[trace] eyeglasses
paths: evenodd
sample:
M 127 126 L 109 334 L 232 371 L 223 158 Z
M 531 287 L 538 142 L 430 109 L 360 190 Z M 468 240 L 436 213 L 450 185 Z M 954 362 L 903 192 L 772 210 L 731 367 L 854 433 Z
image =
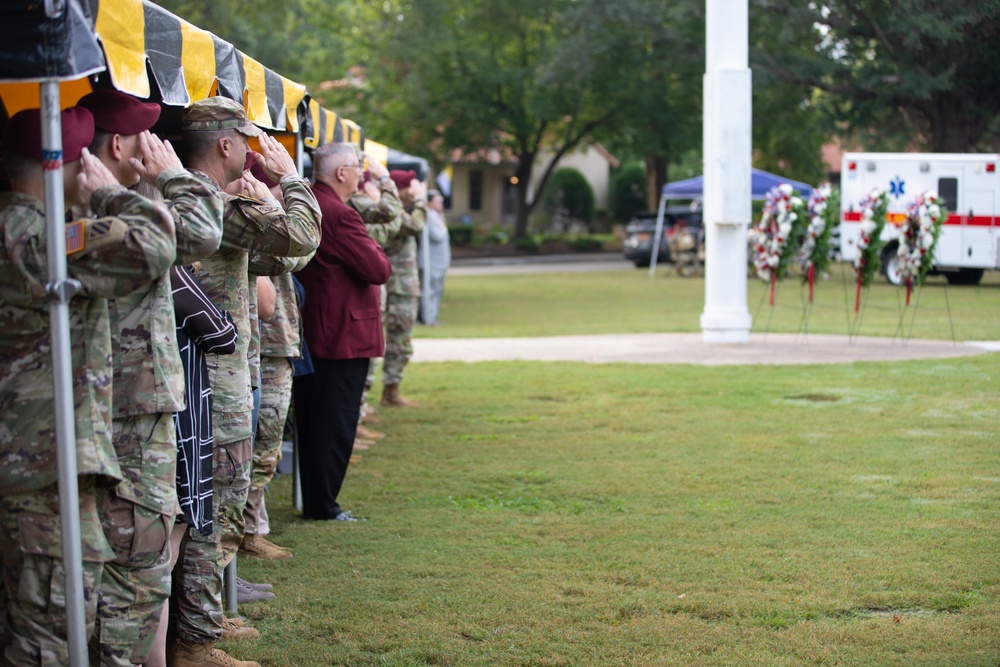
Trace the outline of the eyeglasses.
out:
M 362 164 L 360 163 L 355 163 L 357 164 L 343 165 L 343 167 L 350 168 L 354 168 L 358 169 L 359 173 L 363 173 L 364 169 Z

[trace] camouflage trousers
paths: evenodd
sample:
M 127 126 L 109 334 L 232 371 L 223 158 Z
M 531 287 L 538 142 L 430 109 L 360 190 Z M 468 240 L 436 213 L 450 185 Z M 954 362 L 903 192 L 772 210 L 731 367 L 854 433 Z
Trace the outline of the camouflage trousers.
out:
M 98 493 L 98 509 L 105 535 L 114 553 L 114 559 L 106 564 L 100 590 L 96 631 L 91 643 L 91 656 L 99 651 L 99 664 L 103 667 L 127 667 L 145 662 L 149 657 L 159 625 L 161 610 L 171 591 L 171 565 L 170 534 L 178 508 L 176 498 L 176 439 L 174 423 L 170 414 L 162 413 L 113 420 L 113 431 L 115 446 L 126 482 Z
M 196 529 L 188 529 L 181 544 L 179 557 L 174 570 L 173 591 L 170 608 L 177 611 L 177 634 L 183 640 L 195 643 L 215 642 L 221 636 L 223 616 L 223 571 L 235 555 L 244 535 L 244 522 L 243 515 L 249 488 L 252 452 L 252 439 L 246 439 L 222 445 L 214 444 L 213 453 L 213 533 L 203 537 Z
M 401 383 L 403 376 L 404 369 L 412 355 L 411 335 L 416 319 L 419 306 L 419 297 L 395 294 L 389 293 L 388 298 L 386 321 L 386 347 L 384 355 L 382 376 L 384 385 L 392 385 Z
M 258 426 L 253 445 L 251 481 L 244 512 L 246 534 L 260 534 L 263 521 L 262 511 L 265 494 L 265 486 L 271 482 L 280 461 L 284 427 L 288 412 L 291 398 L 293 367 L 288 357 L 261 357 L 261 386 L 262 394 Z
M 57 487 L 53 485 L 33 492 L 0 497 L 0 544 L 3 585 L 0 589 L 0 616 L 4 621 L 0 626 L 0 665 L 40 665 L 45 667 L 69 664 L 69 648 L 67 643 L 66 596 L 62 555 L 61 525 Z M 98 517 L 97 502 L 93 476 L 78 477 L 82 546 L 85 632 L 88 639 L 94 632 L 99 592 L 105 562 L 113 558 Z

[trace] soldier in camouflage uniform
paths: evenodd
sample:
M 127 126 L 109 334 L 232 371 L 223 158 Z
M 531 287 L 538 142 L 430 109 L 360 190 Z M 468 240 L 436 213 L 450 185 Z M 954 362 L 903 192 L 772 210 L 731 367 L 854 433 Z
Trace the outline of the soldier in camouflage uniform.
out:
M 385 249 L 391 240 L 398 234 L 403 220 L 400 216 L 402 205 L 397 187 L 386 168 L 376 160 L 369 158 L 371 180 L 367 180 L 358 191 L 348 199 L 347 204 L 360 214 L 370 237 Z M 369 365 L 369 371 L 366 377 L 359 418 L 358 437 L 371 439 L 383 437 L 383 434 L 368 430 L 361 423 L 370 409 L 367 402 L 368 392 L 374 384 L 378 359 L 372 358 Z M 381 285 L 382 303 L 386 302 L 386 285 Z
M 176 442 L 172 414 L 185 408 L 185 380 L 177 346 L 169 272 L 132 294 L 109 301 L 113 356 L 113 439 L 124 481 L 100 495 L 98 508 L 105 532 L 116 558 L 106 565 L 98 607 L 98 621 L 93 643 L 99 645 L 101 665 L 125 667 L 146 662 L 156 635 L 161 609 L 171 590 L 170 536 L 178 510 L 176 491 Z M 171 146 L 148 132 L 160 115 L 160 107 L 117 91 L 105 90 L 89 93 L 78 104 L 93 113 L 97 130 L 91 149 L 125 187 L 135 186 L 141 179 L 158 190 L 173 215 L 177 242 L 176 264 L 187 265 L 217 251 L 222 235 L 222 198 L 184 169 Z M 129 157 L 142 159 L 133 165 Z
M 298 175 L 292 159 L 279 143 L 250 124 L 242 107 L 229 99 L 218 97 L 198 101 L 185 111 L 181 126 L 191 172 L 221 194 L 224 204 L 224 229 L 221 249 L 198 265 L 197 276 L 218 309 L 230 311 L 240 336 L 236 354 L 227 356 L 206 355 L 213 394 L 214 484 L 213 510 L 214 514 L 213 534 L 206 539 L 193 529 L 186 534 L 175 574 L 174 590 L 178 610 L 175 667 L 216 664 L 257 665 L 233 660 L 212 646 L 222 633 L 222 571 L 235 554 L 244 534 L 243 512 L 249 487 L 252 450 L 252 405 L 248 356 L 250 339 L 248 270 L 251 255 L 266 253 L 281 257 L 302 257 L 313 251 L 319 244 L 320 211 L 308 183 Z M 258 136 L 262 152 L 256 158 L 270 178 L 280 183 L 287 211 L 258 199 L 227 194 L 221 188 L 241 178 L 248 151 L 247 136 Z
M 54 429 L 52 425 L 54 406 L 50 355 L 45 220 L 44 215 L 40 115 L 37 109 L 19 112 L 6 123 L 2 156 L 14 191 L 0 195 L 0 238 L 5 239 L 0 256 L 0 387 L 0 538 L 4 592 L 0 599 L 0 613 L 5 620 L 0 645 L 4 665 L 69 665 L 66 627 Z M 66 225 L 68 275 L 83 286 L 68 304 L 83 552 L 85 621 L 88 639 L 92 634 L 105 563 L 114 557 L 98 517 L 98 488 L 107 488 L 123 478 L 112 443 L 112 353 L 107 298 L 125 297 L 165 273 L 175 259 L 174 223 L 167 207 L 124 189 L 101 163 L 84 148 L 94 136 L 93 116 L 86 109 L 74 108 L 62 113 L 67 208 L 74 204 L 89 206 L 99 219 L 80 219 Z
M 386 344 L 383 362 L 383 388 L 382 405 L 394 407 L 415 407 L 416 403 L 401 396 L 400 389 L 404 369 L 412 354 L 411 336 L 419 308 L 420 287 L 417 263 L 417 239 L 426 224 L 426 205 L 424 184 L 417 180 L 414 171 L 394 171 L 390 174 L 399 188 L 405 210 L 399 215 L 402 219 L 400 232 L 385 249 L 392 266 L 392 275 L 387 285 Z

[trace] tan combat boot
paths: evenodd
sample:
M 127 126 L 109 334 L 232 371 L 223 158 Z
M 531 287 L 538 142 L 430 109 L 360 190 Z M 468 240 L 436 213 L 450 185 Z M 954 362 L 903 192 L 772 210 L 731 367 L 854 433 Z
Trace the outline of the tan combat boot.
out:
M 381 401 L 381 405 L 392 407 L 404 407 L 408 408 L 419 407 L 416 402 L 402 396 L 399 389 L 399 384 L 389 384 L 384 386 L 383 395 Z
M 379 440 L 385 437 L 385 433 L 378 432 L 367 428 L 363 425 L 358 425 L 356 432 L 356 437 L 368 440 Z
M 234 659 L 225 652 L 215 648 L 213 642 L 201 643 L 191 643 L 178 639 L 176 643 L 176 649 L 171 663 L 172 667 L 262 667 L 259 663 L 252 661 L 242 661 Z
M 245 556 L 269 560 L 281 560 L 292 558 L 293 554 L 288 550 L 272 543 L 262 535 L 247 533 L 244 538 L 239 548 L 238 553 Z
M 253 639 L 259 637 L 259 633 L 255 628 L 245 625 L 242 619 L 238 618 L 224 618 L 222 624 L 223 629 L 221 637 L 224 640 Z
M 376 442 L 372 440 L 367 440 L 360 438 L 356 437 L 353 446 L 353 451 L 363 451 L 369 449 Z

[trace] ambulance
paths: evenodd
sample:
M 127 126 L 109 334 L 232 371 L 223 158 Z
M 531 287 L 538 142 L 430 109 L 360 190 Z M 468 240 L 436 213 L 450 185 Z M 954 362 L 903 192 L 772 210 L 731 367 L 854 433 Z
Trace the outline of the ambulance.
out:
M 1000 269 L 1000 154 L 888 153 L 847 153 L 843 156 L 841 178 L 841 252 L 843 261 L 852 261 L 856 258 L 861 219 L 860 202 L 875 186 L 884 189 L 889 195 L 887 222 L 881 238 L 885 243 L 881 256 L 883 273 L 892 284 L 900 282 L 897 264 L 899 229 L 905 219 L 907 208 L 917 195 L 927 190 L 938 193 L 950 213 L 944 222 L 935 254 L 933 272 L 943 274 L 951 284 L 978 284 L 986 269 Z

